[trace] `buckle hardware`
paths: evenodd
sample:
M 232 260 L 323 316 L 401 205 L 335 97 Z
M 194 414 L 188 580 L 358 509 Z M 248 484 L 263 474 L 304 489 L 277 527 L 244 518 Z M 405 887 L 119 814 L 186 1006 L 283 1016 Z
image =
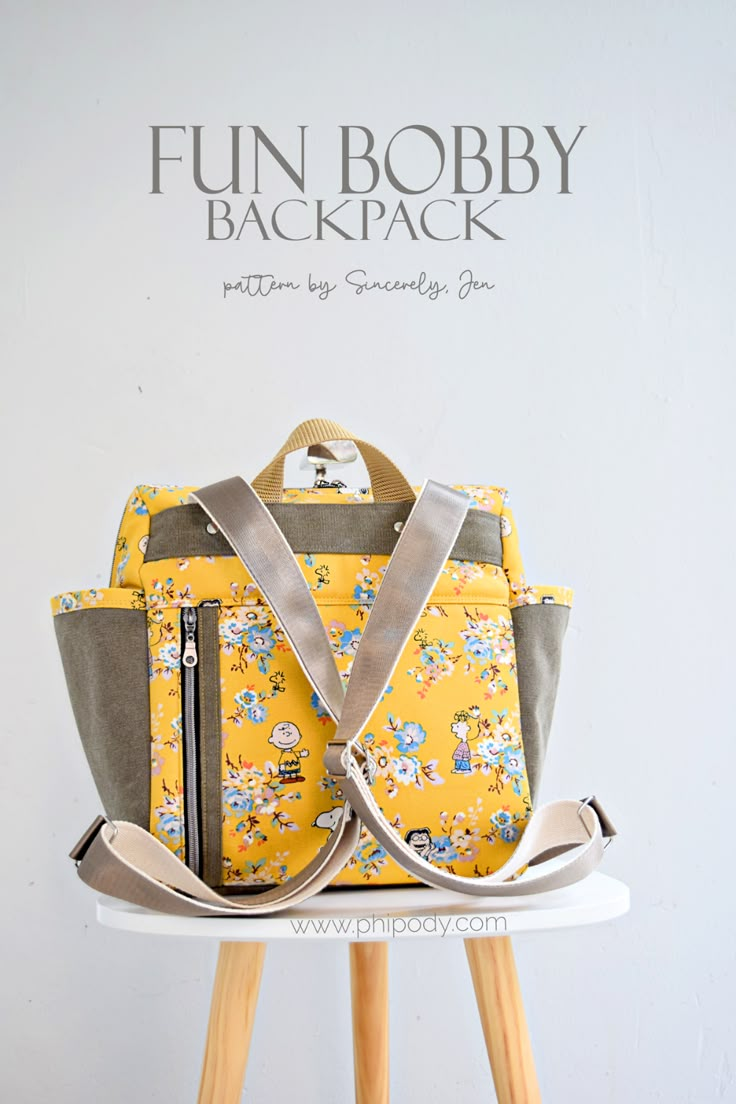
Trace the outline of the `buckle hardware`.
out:
M 353 769 L 357 768 L 369 786 L 373 785 L 377 772 L 377 764 L 375 759 L 367 749 L 357 739 L 348 744 L 339 741 L 331 741 L 327 743 L 324 759 L 325 768 L 332 778 L 339 779 L 345 779 L 349 778 Z M 354 760 L 352 752 L 357 753 Z
M 599 818 L 603 829 L 603 818 L 600 814 L 595 795 L 591 795 L 586 798 L 581 800 L 577 812 L 578 817 L 582 820 L 582 809 L 587 806 L 591 807 Z M 613 840 L 610 834 L 604 841 L 603 851 L 605 851 Z M 589 837 L 592 838 L 592 833 L 583 819 L 583 825 Z
M 113 828 L 113 838 L 117 833 L 117 829 L 113 822 L 107 817 L 99 814 L 85 831 L 70 852 L 69 857 L 78 865 L 82 860 L 97 836 L 103 825 L 108 824 Z
M 349 775 L 349 768 L 346 764 L 345 757 L 345 753 L 347 749 L 347 745 L 341 741 L 328 741 L 325 751 L 323 761 L 326 770 L 333 779 L 346 779 Z

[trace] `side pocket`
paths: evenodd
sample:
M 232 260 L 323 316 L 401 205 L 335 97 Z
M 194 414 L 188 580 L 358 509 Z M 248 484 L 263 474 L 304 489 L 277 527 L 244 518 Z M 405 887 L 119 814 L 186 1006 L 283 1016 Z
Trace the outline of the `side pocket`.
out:
M 104 809 L 110 818 L 129 820 L 147 829 L 149 822 L 150 764 L 150 721 L 148 675 L 148 646 L 145 608 L 137 608 L 138 592 L 112 589 L 60 596 L 52 601 L 55 629 L 73 711 L 80 736 Z
M 569 619 L 571 592 L 564 588 L 535 588 L 528 588 L 520 603 L 511 608 L 514 633 L 519 691 L 522 737 L 532 802 L 535 805 L 543 769 L 552 721 L 560 673 L 562 645 Z

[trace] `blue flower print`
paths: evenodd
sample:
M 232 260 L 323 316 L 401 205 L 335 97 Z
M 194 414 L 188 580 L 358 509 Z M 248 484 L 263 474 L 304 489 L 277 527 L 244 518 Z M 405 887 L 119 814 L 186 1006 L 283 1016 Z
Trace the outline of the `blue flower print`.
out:
M 256 725 L 262 723 L 266 720 L 268 713 L 267 707 L 263 703 L 259 702 L 257 693 L 254 690 L 246 688 L 235 695 L 234 700 L 239 710 L 244 711 L 247 719 Z M 237 725 L 242 722 L 236 720 Z
M 449 863 L 458 860 L 459 854 L 448 835 L 433 838 L 433 850 L 432 861 L 443 863 Z
M 377 873 L 381 867 L 385 865 L 387 857 L 385 849 L 374 839 L 369 838 L 361 842 L 354 854 L 354 858 L 362 874 L 367 877 Z
M 236 694 L 234 698 L 235 704 L 240 708 L 247 710 L 258 702 L 258 697 L 254 690 L 244 689 Z
M 454 643 L 450 641 L 446 642 L 439 639 L 425 644 L 420 654 L 421 662 L 426 666 L 432 666 L 436 664 L 445 664 L 454 647 Z
M 395 776 L 397 781 L 405 785 L 410 785 L 414 783 L 418 777 L 420 764 L 416 758 L 409 756 L 403 755 L 394 760 Z
M 316 692 L 313 692 L 310 699 L 311 708 L 315 711 L 317 719 L 324 722 L 330 718 L 330 714 L 322 701 Z
M 502 829 L 512 824 L 512 818 L 509 812 L 502 809 L 491 815 L 490 820 L 493 825 L 498 829 Z
M 172 671 L 179 669 L 180 661 L 180 652 L 178 644 L 174 640 L 164 644 L 159 648 L 158 655 L 158 661 L 163 666 L 162 676 L 170 679 Z
M 181 840 L 183 827 L 181 818 L 178 814 L 170 813 L 164 813 L 159 816 L 157 824 L 157 833 L 172 842 L 178 842 Z
M 245 635 L 247 644 L 249 648 L 255 655 L 268 654 L 272 652 L 275 644 L 274 632 L 268 627 L 251 626 L 247 628 Z
M 346 630 L 342 635 L 339 641 L 338 650 L 338 654 L 343 655 L 356 651 L 361 637 L 361 630 L 358 628 L 351 630 Z
M 517 777 L 522 775 L 524 768 L 524 760 L 522 752 L 512 748 L 505 748 L 503 756 L 503 765 L 506 773 L 512 777 Z
M 226 787 L 223 792 L 223 799 L 225 804 L 234 812 L 253 812 L 253 798 L 248 792 L 234 787 Z
M 464 651 L 474 660 L 480 662 L 485 662 L 493 659 L 493 650 L 490 642 L 476 637 L 471 637 L 466 640 Z
M 229 651 L 233 647 L 239 646 L 242 642 L 242 634 L 243 628 L 237 617 L 229 617 L 221 622 L 220 629 L 220 634 L 226 646 L 226 651 Z
M 427 733 L 419 723 L 410 721 L 405 723 L 395 732 L 398 750 L 403 753 L 412 753 L 423 744 L 426 739 Z

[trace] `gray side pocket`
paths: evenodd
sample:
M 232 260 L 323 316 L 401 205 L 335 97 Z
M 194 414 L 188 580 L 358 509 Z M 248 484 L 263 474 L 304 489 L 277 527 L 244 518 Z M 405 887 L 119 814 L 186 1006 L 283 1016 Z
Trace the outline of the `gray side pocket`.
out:
M 145 610 L 97 608 L 58 614 L 53 620 L 74 715 L 86 755 L 105 811 L 113 819 L 128 820 L 148 829 L 150 789 L 150 728 L 147 627 Z
M 512 610 L 519 689 L 522 736 L 532 802 L 535 804 L 545 759 L 560 673 L 562 644 L 569 618 L 570 608 L 564 605 L 539 603 L 519 606 Z

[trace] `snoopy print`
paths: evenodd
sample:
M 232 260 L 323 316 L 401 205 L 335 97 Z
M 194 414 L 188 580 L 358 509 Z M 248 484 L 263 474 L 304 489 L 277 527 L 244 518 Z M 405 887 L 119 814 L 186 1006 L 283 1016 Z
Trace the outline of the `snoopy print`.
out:
M 322 828 L 330 831 L 334 830 L 341 821 L 344 811 L 343 807 L 333 807 L 318 814 L 312 826 Z
M 301 734 L 296 724 L 287 721 L 277 723 L 274 727 L 268 741 L 281 751 L 278 762 L 278 772 L 280 781 L 286 783 L 304 782 L 304 777 L 300 772 L 300 760 L 309 756 L 309 750 L 305 748 L 296 751 L 297 745 L 301 739 Z

